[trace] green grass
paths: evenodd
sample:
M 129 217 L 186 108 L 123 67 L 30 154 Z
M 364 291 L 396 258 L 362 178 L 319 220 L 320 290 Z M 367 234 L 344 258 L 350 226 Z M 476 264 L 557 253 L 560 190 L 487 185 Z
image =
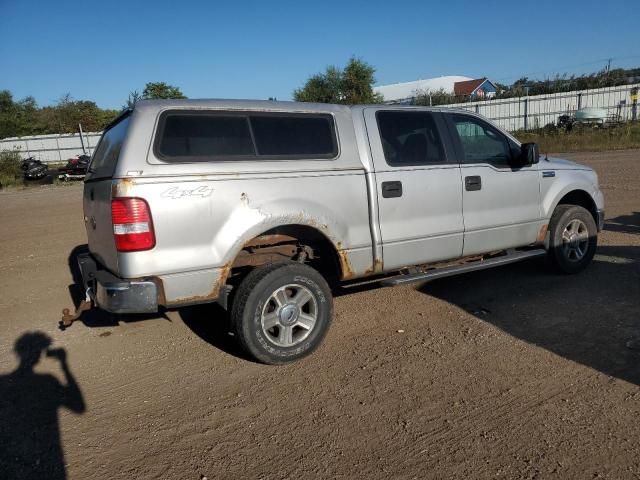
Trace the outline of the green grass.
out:
M 556 153 L 586 151 L 602 151 L 640 148 L 640 122 L 629 122 L 618 126 L 605 128 L 601 127 L 584 127 L 576 126 L 572 131 L 566 131 L 554 128 L 547 128 L 532 132 L 514 132 L 514 136 L 522 142 L 533 142 L 538 143 L 541 152 L 546 153 L 552 152 Z
M 12 151 L 4 150 L 0 152 L 0 188 L 13 187 L 22 184 L 22 179 L 23 173 L 21 167 L 21 158 L 18 151 Z
M 16 178 L 12 176 L 0 175 L 0 190 L 21 186 L 23 185 L 23 181 L 22 178 Z

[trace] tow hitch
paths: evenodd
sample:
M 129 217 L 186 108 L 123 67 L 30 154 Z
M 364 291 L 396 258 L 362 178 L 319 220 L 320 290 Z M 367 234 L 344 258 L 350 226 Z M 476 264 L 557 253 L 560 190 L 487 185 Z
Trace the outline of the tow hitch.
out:
M 91 309 L 93 305 L 93 302 L 90 296 L 89 291 L 91 289 L 87 289 L 85 298 L 78 306 L 75 311 L 73 315 L 70 313 L 70 309 L 66 308 L 62 310 L 62 316 L 60 324 L 62 328 L 70 327 L 74 321 L 78 319 L 82 314 L 82 313 Z

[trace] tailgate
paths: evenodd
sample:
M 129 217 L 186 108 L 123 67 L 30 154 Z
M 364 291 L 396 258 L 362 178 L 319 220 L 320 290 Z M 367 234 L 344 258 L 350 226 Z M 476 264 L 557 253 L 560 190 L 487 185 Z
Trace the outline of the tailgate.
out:
M 91 160 L 85 181 L 83 199 L 83 209 L 89 249 L 98 261 L 114 274 L 118 274 L 118 257 L 114 239 L 111 215 L 112 179 L 126 136 L 129 123 L 130 113 L 125 113 L 108 126 L 103 134 Z

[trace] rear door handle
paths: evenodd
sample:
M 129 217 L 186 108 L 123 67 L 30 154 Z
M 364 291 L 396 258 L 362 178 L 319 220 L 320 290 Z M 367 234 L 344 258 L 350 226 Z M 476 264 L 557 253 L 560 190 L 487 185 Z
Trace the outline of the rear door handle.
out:
M 396 198 L 402 196 L 402 183 L 399 181 L 389 181 L 381 183 L 382 190 L 382 194 L 383 198 Z
M 465 178 L 465 189 L 468 191 L 476 191 L 481 190 L 482 184 L 481 177 L 479 176 L 468 176 L 466 177 Z

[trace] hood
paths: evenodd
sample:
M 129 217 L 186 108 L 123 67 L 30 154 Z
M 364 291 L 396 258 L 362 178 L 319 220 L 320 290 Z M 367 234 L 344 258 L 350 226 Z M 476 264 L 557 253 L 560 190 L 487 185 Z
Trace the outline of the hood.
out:
M 560 158 L 552 157 L 545 158 L 541 156 L 540 163 L 539 161 L 540 168 L 544 169 L 549 168 L 557 170 L 563 169 L 568 170 L 584 170 L 591 171 L 591 168 L 581 164 L 568 160 Z

